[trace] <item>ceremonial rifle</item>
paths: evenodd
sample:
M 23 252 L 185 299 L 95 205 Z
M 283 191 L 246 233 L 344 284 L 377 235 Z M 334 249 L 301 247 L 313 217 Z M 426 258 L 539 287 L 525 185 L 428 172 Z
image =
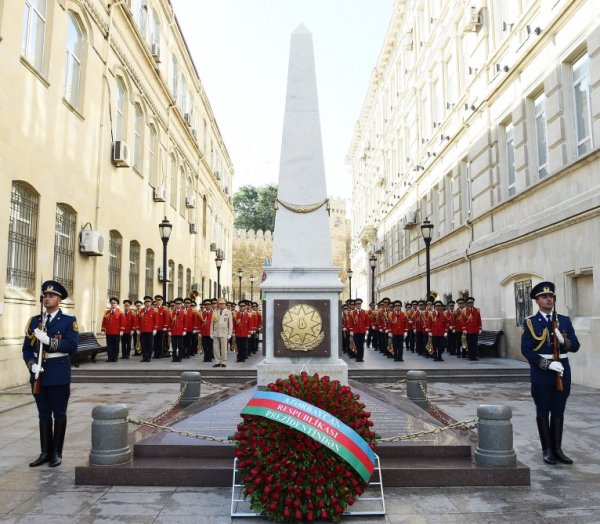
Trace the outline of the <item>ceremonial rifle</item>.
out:
M 553 344 L 553 360 L 560 363 L 560 352 L 558 339 L 556 335 L 556 331 L 558 327 L 557 317 L 556 310 L 556 297 L 555 297 L 553 310 L 552 315 Z M 562 373 L 556 373 L 556 389 L 560 392 L 564 391 L 563 379 L 562 378 Z
M 33 394 L 37 394 L 41 393 L 41 372 L 39 371 L 35 374 L 35 378 L 33 386 Z M 40 320 L 38 325 L 38 329 L 44 330 L 43 317 L 44 308 L 43 303 L 43 293 L 40 297 Z M 38 339 L 38 359 L 37 363 L 40 368 L 43 360 L 43 347 L 42 343 Z

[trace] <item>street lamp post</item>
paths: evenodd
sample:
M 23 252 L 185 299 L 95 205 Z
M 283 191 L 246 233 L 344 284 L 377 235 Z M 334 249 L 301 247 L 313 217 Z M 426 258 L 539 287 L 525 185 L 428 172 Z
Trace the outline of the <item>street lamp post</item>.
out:
M 220 251 L 217 251 L 217 256 L 216 254 L 215 262 L 217 270 L 217 295 L 219 299 L 221 296 L 220 275 L 220 271 L 222 264 L 223 260 L 223 256 L 221 255 Z
M 167 246 L 172 230 L 172 225 L 165 216 L 161 223 L 159 225 L 159 230 L 161 239 L 163 243 L 163 288 L 162 292 L 163 296 L 163 300 L 166 302 L 168 300 L 167 295 L 167 278 L 168 274 L 167 261 Z
M 422 235 L 425 242 L 426 252 L 426 300 L 430 300 L 430 246 L 434 225 L 426 218 L 421 226 Z
M 243 271 L 240 267 L 237 271 L 237 274 L 239 282 L 239 295 L 238 300 L 242 300 L 242 281 Z
M 253 301 L 253 286 L 255 279 L 255 278 L 252 274 L 249 279 L 250 281 L 250 299 L 252 303 Z
M 372 254 L 369 259 L 371 270 L 371 302 L 374 303 L 375 301 L 375 269 L 377 261 L 375 254 Z
M 347 273 L 348 280 L 349 284 L 349 299 L 353 298 L 352 297 L 352 289 L 351 285 L 353 272 L 351 268 L 348 268 Z

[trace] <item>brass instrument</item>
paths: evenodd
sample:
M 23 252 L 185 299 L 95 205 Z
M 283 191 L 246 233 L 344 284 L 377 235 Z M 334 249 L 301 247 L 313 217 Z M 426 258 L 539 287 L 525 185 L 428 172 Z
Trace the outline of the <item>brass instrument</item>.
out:
M 433 356 L 434 354 L 434 350 L 431 336 L 428 336 L 428 339 L 426 345 L 426 350 L 429 356 Z
M 387 351 L 390 355 L 394 355 L 394 352 L 392 339 L 393 338 L 388 336 Z
M 461 347 L 463 351 L 466 351 L 467 349 L 467 342 L 466 333 L 463 332 L 461 338 Z
M 235 335 L 231 337 L 231 351 L 233 351 L 236 353 L 238 353 L 237 343 L 236 341 L 236 337 Z
M 350 352 L 354 355 L 356 355 L 357 352 L 355 343 L 354 338 L 352 335 L 348 335 L 349 337 L 349 348 Z
M 136 338 L 136 341 L 134 347 L 134 351 L 136 355 L 142 354 L 141 353 L 141 343 L 139 334 Z

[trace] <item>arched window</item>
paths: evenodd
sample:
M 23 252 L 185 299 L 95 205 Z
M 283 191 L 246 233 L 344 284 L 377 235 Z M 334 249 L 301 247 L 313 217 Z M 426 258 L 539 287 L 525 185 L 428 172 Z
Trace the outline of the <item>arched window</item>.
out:
M 121 78 L 117 78 L 116 84 L 117 86 L 115 103 L 116 105 L 115 136 L 116 141 L 124 140 L 125 134 L 126 105 L 127 101 L 127 93 L 123 82 Z
M 152 249 L 147 249 L 146 252 L 145 280 L 145 289 L 144 294 L 150 296 L 154 296 L 153 286 L 154 278 L 154 253 Z
M 122 243 L 122 236 L 116 231 L 111 229 L 109 240 L 109 255 L 108 278 L 107 298 L 120 296 L 121 263 Z
M 37 246 L 37 235 L 39 208 L 39 195 L 26 184 L 19 182 L 13 182 L 11 193 L 11 204 L 9 222 L 7 264 L 7 278 L 6 283 L 7 287 L 31 290 L 35 289 L 35 265 Z
M 178 298 L 183 296 L 184 282 L 184 270 L 183 265 L 179 264 L 178 266 L 177 285 L 177 294 Z
M 157 184 L 157 169 L 158 147 L 158 138 L 156 128 L 154 125 L 149 125 L 149 143 L 148 152 L 149 174 L 149 182 L 154 188 Z
M 83 33 L 79 22 L 74 13 L 67 11 L 67 33 L 65 87 L 64 97 L 74 108 L 79 108 L 80 100 L 80 82 L 82 62 L 82 55 Z
M 67 290 L 70 295 L 73 291 L 74 265 L 76 242 L 76 213 L 68 206 L 64 204 L 58 204 L 56 210 L 55 238 L 54 253 L 53 279 L 63 285 Z
M 47 10 L 46 0 L 25 0 L 24 10 L 22 40 L 22 54 L 38 71 L 42 71 L 44 56 L 44 46 L 46 23 L 46 8 Z
M 169 260 L 168 263 L 168 276 L 170 276 L 170 279 L 168 283 L 168 294 L 169 300 L 173 300 L 174 296 L 174 282 L 175 268 L 175 264 L 173 260 Z M 167 300 L 167 297 L 164 297 L 165 301 Z
M 129 262 L 129 292 L 128 297 L 133 303 L 139 296 L 139 286 L 140 264 L 140 244 L 136 241 L 130 241 Z
M 143 168 L 143 144 L 144 122 L 144 116 L 140 104 L 135 104 L 135 114 L 134 137 L 134 168 L 141 173 Z
M 171 155 L 170 183 L 170 203 L 173 208 L 177 210 L 177 201 L 178 197 L 177 186 L 177 163 L 175 155 Z

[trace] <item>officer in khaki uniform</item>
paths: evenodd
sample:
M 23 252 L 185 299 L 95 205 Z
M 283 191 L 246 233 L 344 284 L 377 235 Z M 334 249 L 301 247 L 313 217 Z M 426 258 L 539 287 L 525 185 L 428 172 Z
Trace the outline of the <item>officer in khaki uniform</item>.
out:
M 226 367 L 227 357 L 227 342 L 231 339 L 233 327 L 233 312 L 226 308 L 226 302 L 224 298 L 219 298 L 217 302 L 217 308 L 213 313 L 210 330 L 210 336 L 213 341 L 213 349 L 216 362 L 212 367 Z

